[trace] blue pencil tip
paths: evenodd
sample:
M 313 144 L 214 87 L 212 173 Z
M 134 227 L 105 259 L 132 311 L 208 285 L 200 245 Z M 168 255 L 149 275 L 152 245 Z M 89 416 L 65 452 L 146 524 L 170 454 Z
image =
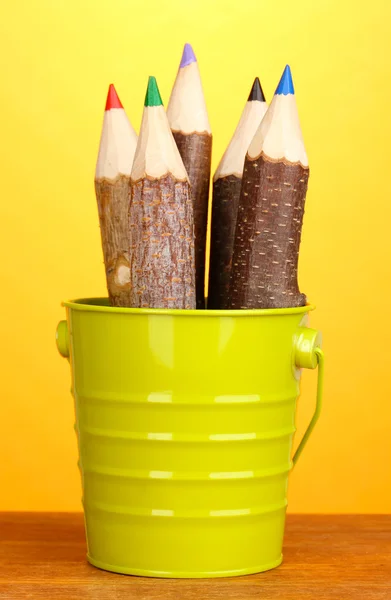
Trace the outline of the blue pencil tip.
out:
M 183 53 L 180 65 L 180 68 L 187 66 L 192 63 L 197 61 L 193 50 L 191 45 L 187 43 L 186 43 L 184 47 Z
M 289 65 L 286 66 L 282 75 L 279 83 L 275 92 L 276 95 L 283 95 L 294 94 L 294 89 L 291 72 Z

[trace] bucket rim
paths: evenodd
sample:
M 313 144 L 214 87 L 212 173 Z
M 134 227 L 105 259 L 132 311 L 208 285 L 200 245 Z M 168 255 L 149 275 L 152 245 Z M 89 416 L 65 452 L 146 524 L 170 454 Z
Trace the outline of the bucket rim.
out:
M 184 317 L 243 317 L 266 316 L 276 316 L 304 314 L 314 310 L 316 305 L 310 304 L 304 306 L 287 308 L 259 309 L 189 309 L 173 309 L 139 308 L 113 307 L 109 305 L 109 299 L 106 297 L 93 297 L 89 298 L 81 298 L 62 302 L 62 306 L 73 310 L 87 312 L 116 313 L 139 315 L 160 315 Z

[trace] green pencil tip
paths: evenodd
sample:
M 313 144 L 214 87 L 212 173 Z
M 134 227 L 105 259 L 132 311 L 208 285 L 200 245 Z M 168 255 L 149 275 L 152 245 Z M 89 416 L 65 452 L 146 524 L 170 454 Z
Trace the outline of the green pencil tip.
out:
M 150 76 L 148 82 L 147 90 L 145 98 L 145 106 L 159 106 L 163 105 L 159 90 L 157 84 L 155 76 Z

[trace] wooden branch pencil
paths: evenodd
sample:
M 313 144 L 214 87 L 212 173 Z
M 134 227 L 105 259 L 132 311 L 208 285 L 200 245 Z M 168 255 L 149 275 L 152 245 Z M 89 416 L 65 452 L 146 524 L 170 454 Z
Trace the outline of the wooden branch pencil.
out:
M 128 192 L 132 165 L 137 142 L 137 136 L 128 119 L 114 87 L 110 84 L 105 110 L 95 177 L 95 188 L 99 214 L 102 244 L 105 266 L 107 285 L 111 306 L 128 306 L 130 289 L 129 254 Z
M 298 290 L 297 269 L 303 214 L 309 174 L 308 161 L 300 127 L 290 68 L 286 66 L 272 101 L 249 147 L 245 161 L 235 236 L 230 288 L 229 306 L 236 309 L 245 308 L 280 308 L 306 305 L 306 297 Z
M 130 293 L 130 306 L 135 307 L 190 309 L 196 309 L 194 249 L 194 233 L 193 212 L 189 179 L 168 123 L 155 78 L 150 76 L 147 90 L 140 132 L 131 174 L 129 220 L 131 236 L 130 259 L 131 288 Z
M 182 59 L 167 108 L 167 117 L 190 180 L 192 193 L 195 233 L 196 290 L 197 297 L 197 308 L 205 308 L 205 263 L 209 186 L 211 162 L 212 136 L 196 57 L 190 45 L 186 44 L 184 48 Z
M 242 177 L 245 157 L 250 143 L 267 109 L 267 105 L 258 76 L 254 81 L 247 101 L 233 136 L 218 166 L 214 176 L 213 190 L 209 283 L 208 308 L 217 309 L 222 309 L 227 307 L 234 240 Z

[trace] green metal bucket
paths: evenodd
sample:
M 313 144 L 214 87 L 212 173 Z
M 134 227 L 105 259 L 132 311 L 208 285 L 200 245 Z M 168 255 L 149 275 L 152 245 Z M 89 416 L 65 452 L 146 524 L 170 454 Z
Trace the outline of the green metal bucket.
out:
M 60 322 L 57 331 L 57 344 L 61 354 L 70 358 L 80 460 L 89 561 L 96 566 L 113 572 L 158 577 L 218 577 L 248 574 L 268 570 L 281 564 L 288 474 L 299 455 L 319 415 L 323 374 L 323 359 L 318 332 L 307 327 L 309 306 L 289 309 L 226 311 L 194 311 L 112 308 L 102 298 L 66 302 L 68 320 Z M 314 416 L 292 460 L 291 451 L 301 367 L 312 368 L 319 367 L 317 402 Z

